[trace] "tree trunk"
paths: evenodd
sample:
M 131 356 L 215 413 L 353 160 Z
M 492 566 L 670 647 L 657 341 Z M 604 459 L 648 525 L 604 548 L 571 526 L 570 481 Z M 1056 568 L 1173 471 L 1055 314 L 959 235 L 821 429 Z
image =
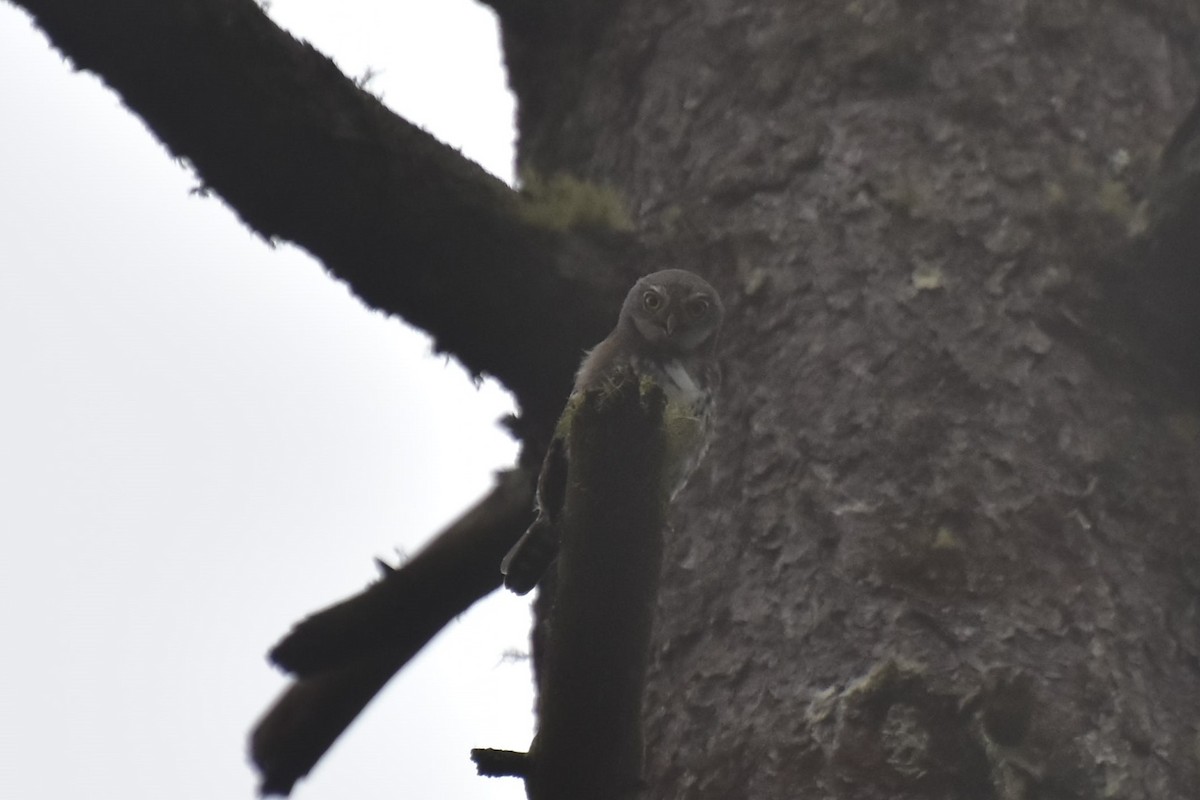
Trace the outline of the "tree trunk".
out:
M 649 798 L 1200 797 L 1200 556 L 1195 503 L 1200 494 L 1200 418 L 1186 360 L 1167 362 L 1140 332 L 1153 321 L 1110 290 L 1118 274 L 1136 282 L 1131 245 L 1160 152 L 1197 91 L 1197 6 L 1170 2 L 706 2 L 628 0 L 615 7 L 577 3 L 539 18 L 511 15 L 505 29 L 512 83 L 520 99 L 520 162 L 542 174 L 563 171 L 614 188 L 625 198 L 640 236 L 660 249 L 655 268 L 686 267 L 711 278 L 728 305 L 718 440 L 676 507 L 667 541 L 646 706 Z

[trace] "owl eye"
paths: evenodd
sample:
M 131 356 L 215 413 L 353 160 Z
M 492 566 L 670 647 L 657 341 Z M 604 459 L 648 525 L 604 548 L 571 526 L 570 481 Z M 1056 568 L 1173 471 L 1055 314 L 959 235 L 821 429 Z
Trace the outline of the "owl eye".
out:
M 690 319 L 698 319 L 708 312 L 710 305 L 709 301 L 703 297 L 696 297 L 687 301 L 685 305 L 685 310 Z
M 645 292 L 642 299 L 644 308 L 651 311 L 657 310 L 662 306 L 663 302 L 661 295 L 654 291 L 650 290 Z

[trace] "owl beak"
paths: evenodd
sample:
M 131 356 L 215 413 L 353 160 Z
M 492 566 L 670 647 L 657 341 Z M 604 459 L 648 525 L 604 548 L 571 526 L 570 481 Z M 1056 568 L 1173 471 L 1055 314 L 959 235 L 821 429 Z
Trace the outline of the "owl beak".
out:
M 676 316 L 673 314 L 669 314 L 666 319 L 663 327 L 667 337 L 672 336 L 676 326 Z

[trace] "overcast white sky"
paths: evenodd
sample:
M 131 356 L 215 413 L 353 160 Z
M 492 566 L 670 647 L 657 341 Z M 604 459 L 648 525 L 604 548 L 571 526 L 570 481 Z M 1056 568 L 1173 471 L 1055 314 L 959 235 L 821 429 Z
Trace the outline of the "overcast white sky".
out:
M 196 182 L 93 77 L 72 72 L 21 12 L 0 2 L 0 457 L 0 798 L 251 798 L 256 783 L 245 758 L 245 733 L 286 682 L 266 664 L 264 652 L 297 618 L 362 588 L 375 577 L 371 557 L 414 551 L 486 490 L 492 470 L 510 463 L 516 447 L 495 424 L 512 402 L 492 383 L 476 389 L 459 366 L 431 356 L 424 336 L 365 308 L 308 256 L 290 247 L 270 248 L 249 234 L 219 200 L 188 195 Z M 499 592 L 447 629 L 384 693 L 293 795 L 300 800 L 426 797 L 514 800 L 525 796 L 519 781 L 476 778 L 467 753 L 472 746 L 526 748 L 532 726 L 528 665 L 503 661 L 503 652 L 527 647 L 527 601 Z M 331 56 L 351 76 L 377 71 L 372 87 L 393 108 L 507 180 L 511 171 L 512 112 L 491 14 L 469 0 L 272 0 L 272 17 Z

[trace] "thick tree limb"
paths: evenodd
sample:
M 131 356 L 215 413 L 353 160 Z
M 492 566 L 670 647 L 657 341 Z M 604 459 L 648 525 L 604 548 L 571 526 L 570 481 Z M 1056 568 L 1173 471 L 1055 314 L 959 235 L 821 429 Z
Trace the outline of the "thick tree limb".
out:
M 475 373 L 492 373 L 514 392 L 525 410 L 552 416 L 566 391 L 581 348 L 602 336 L 630 276 L 612 270 L 617 239 L 552 231 L 523 222 L 518 195 L 452 149 L 397 116 L 343 75 L 327 57 L 275 26 L 252 0 L 88 0 L 16 0 L 76 67 L 97 73 L 175 156 L 189 160 L 207 189 L 217 192 L 251 228 L 266 238 L 292 241 L 312 253 L 369 305 L 400 316 L 433 334 L 437 348 L 452 353 Z
M 381 580 L 358 595 L 304 620 L 271 652 L 272 660 L 301 676 L 262 718 L 251 735 L 251 754 L 262 775 L 263 794 L 287 794 L 298 779 L 306 775 L 333 742 L 383 686 L 442 627 L 500 584 L 499 563 L 505 551 L 532 520 L 532 478 L 520 469 L 499 474 L 494 490 L 399 570 L 389 570 Z
M 632 375 L 612 391 L 587 393 L 571 419 L 569 448 L 572 455 L 563 518 L 562 542 L 555 573 L 553 599 L 539 677 L 538 732 L 524 773 L 531 800 L 615 800 L 636 795 L 641 787 L 643 756 L 641 712 L 654 610 L 662 559 L 667 493 L 661 489 L 666 446 L 665 397 L 656 386 L 645 387 Z M 500 773 L 486 750 L 472 753 L 484 774 Z

